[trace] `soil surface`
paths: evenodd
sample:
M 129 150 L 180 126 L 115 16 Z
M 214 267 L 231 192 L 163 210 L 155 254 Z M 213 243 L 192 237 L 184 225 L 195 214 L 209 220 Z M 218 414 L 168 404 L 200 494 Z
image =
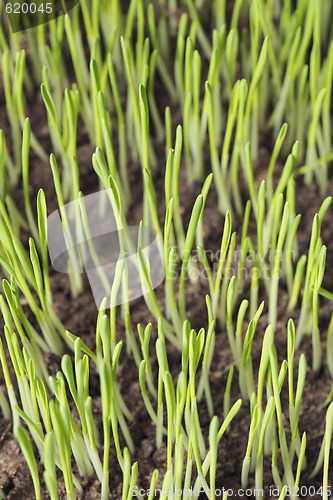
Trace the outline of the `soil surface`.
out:
M 136 365 L 123 347 L 117 377 L 121 393 L 133 416 L 130 429 L 135 445 L 132 461 L 138 460 L 139 472 L 138 485 L 147 490 L 153 469 L 158 468 L 162 479 L 166 469 L 166 449 L 165 444 L 157 451 L 155 444 L 155 428 L 148 415 L 141 396 Z M 309 478 L 317 459 L 324 432 L 326 410 L 322 406 L 332 386 L 332 381 L 325 365 L 318 375 L 311 370 L 312 358 L 311 338 L 305 338 L 295 356 L 295 384 L 297 379 L 297 365 L 301 353 L 305 354 L 308 366 L 299 422 L 300 433 L 307 432 L 307 467 L 301 477 L 301 485 L 319 488 L 322 482 L 321 474 L 314 478 Z M 55 309 L 66 329 L 81 337 L 89 347 L 94 348 L 97 311 L 86 279 L 86 293 L 72 300 L 67 275 L 51 271 L 51 282 Z M 249 403 L 245 401 L 234 419 L 228 433 L 223 436 L 219 449 L 216 488 L 232 488 L 237 499 L 237 489 L 241 487 L 240 474 L 247 443 L 250 418 Z M 0 486 L 11 500 L 36 498 L 28 467 L 13 435 L 11 422 L 0 417 Z M 228 343 L 226 330 L 217 323 L 216 332 L 216 345 L 210 375 L 210 380 L 215 412 L 221 423 L 223 416 L 223 398 L 229 369 L 234 363 Z M 298 233 L 299 254 L 307 253 L 313 217 L 322 203 L 316 185 L 306 187 L 301 176 L 296 175 L 296 193 L 297 213 L 301 213 L 302 218 Z M 35 213 L 37 192 L 41 187 L 45 192 L 49 214 L 57 209 L 57 204 L 50 167 L 30 152 L 30 184 L 32 205 Z M 91 163 L 92 148 L 82 122 L 78 130 L 77 159 L 80 171 L 80 187 L 85 195 L 98 190 L 98 180 Z M 205 249 L 215 252 L 219 249 L 224 217 L 218 212 L 216 192 L 212 184 L 207 200 L 204 216 L 204 235 Z M 205 295 L 208 289 L 205 280 L 187 284 L 187 316 L 195 330 L 207 327 Z M 47 114 L 38 88 L 27 100 L 26 111 L 32 122 L 32 129 L 47 152 L 52 152 L 47 126 Z M 288 296 L 282 283 L 279 289 L 278 314 L 275 342 L 280 362 L 286 357 L 287 323 L 291 316 L 297 326 L 299 306 L 290 315 L 286 311 Z M 142 182 L 140 165 L 132 160 L 128 163 L 132 198 L 127 217 L 129 224 L 139 223 L 142 213 Z M 137 299 L 130 304 L 132 328 L 136 333 L 136 324 L 152 322 L 151 361 L 156 373 L 156 360 L 154 354 L 154 344 L 157 334 L 156 321 L 151 317 L 143 299 Z M 165 157 L 164 144 L 154 144 L 158 164 L 153 173 L 154 184 L 159 205 L 159 221 L 164 225 L 164 183 Z M 322 228 L 322 239 L 328 250 L 324 287 L 333 291 L 333 276 L 330 264 L 333 260 L 333 209 L 331 205 Z M 186 181 L 185 162 L 181 163 L 180 197 L 184 221 L 188 221 L 194 201 L 201 189 L 199 182 L 188 186 Z M 255 164 L 256 180 L 258 184 L 264 176 L 273 147 L 268 136 L 262 134 L 259 158 Z M 118 465 L 115 450 L 111 445 L 110 499 L 120 499 L 122 492 L 122 475 Z M 322 353 L 325 358 L 327 329 L 333 311 L 332 302 L 321 298 L 319 311 Z M 101 403 L 98 375 L 91 364 L 90 393 L 93 398 L 93 410 L 98 428 L 102 432 Z M 262 340 L 268 319 L 266 304 L 257 328 L 253 345 L 253 370 L 256 375 L 260 359 Z M 84 492 L 77 497 L 84 499 L 100 498 L 100 482 L 93 476 L 81 479 Z M 171 345 L 167 345 L 171 373 L 176 378 L 180 370 L 180 354 Z M 273 483 L 269 456 L 264 463 L 265 499 L 276 498 L 270 494 L 270 487 Z M 204 400 L 200 408 L 200 421 L 205 438 L 208 442 L 209 417 Z M 11 188 L 12 197 L 20 210 L 24 214 L 23 190 L 19 184 Z M 46 360 L 50 374 L 54 375 L 60 367 L 60 359 L 51 353 L 46 353 Z M 236 368 L 231 390 L 231 405 L 240 397 Z M 125 327 L 119 311 L 117 319 L 117 340 L 125 339 Z M 288 420 L 288 394 L 286 383 L 282 392 L 284 419 Z M 10 130 L 2 113 L 0 124 L 4 131 L 10 150 Z M 234 216 L 233 229 L 239 234 L 242 227 L 242 218 Z M 49 498 L 42 475 L 43 467 L 39 464 L 43 498 Z M 255 220 L 250 219 L 249 235 L 256 242 Z M 180 121 L 179 110 L 172 111 L 174 132 Z M 66 498 L 64 484 L 59 473 L 59 498 Z M 163 311 L 164 289 L 162 284 L 156 291 Z M 205 172 L 210 173 L 209 146 L 207 140 Z M 247 279 L 241 299 L 249 297 L 249 281 Z M 333 190 L 333 177 L 331 168 L 328 190 L 329 195 Z M 161 109 L 167 104 L 167 96 L 159 95 Z M 27 244 L 29 234 L 22 232 L 22 241 Z M 254 487 L 254 475 L 250 474 L 249 488 Z M 333 466 L 331 465 L 329 478 L 333 488 Z M 266 300 L 264 290 L 260 289 L 260 300 Z M 242 190 L 244 206 L 247 198 L 245 190 Z M 1 389 L 5 389 L 3 378 L 0 373 Z M 276 168 L 277 178 L 281 169 L 281 163 Z M 302 498 L 321 498 L 309 495 Z M 34 320 L 27 308 L 30 321 Z M 1 94 L 0 105 L 5 103 Z

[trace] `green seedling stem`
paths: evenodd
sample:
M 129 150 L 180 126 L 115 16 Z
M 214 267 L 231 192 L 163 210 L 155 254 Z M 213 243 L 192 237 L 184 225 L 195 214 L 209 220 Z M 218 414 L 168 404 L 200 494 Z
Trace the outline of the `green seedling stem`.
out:
M 180 348 L 180 344 L 179 337 L 177 337 L 177 332 L 175 335 L 172 325 L 164 318 L 157 300 L 150 278 L 149 263 L 145 254 L 141 247 L 138 248 L 139 258 L 139 267 L 140 271 L 141 279 L 145 293 L 144 297 L 149 309 L 152 313 L 156 319 L 163 318 L 163 322 L 168 339 L 178 348 Z
M 303 254 L 297 263 L 292 288 L 291 290 L 289 303 L 287 309 L 289 312 L 293 310 L 296 306 L 298 299 L 300 291 L 302 285 L 303 277 L 305 269 L 307 257 Z
M 235 402 L 224 421 L 220 427 L 217 434 L 217 444 L 219 443 L 224 434 L 228 428 L 231 422 L 238 412 L 242 404 L 242 400 L 240 399 Z M 209 450 L 203 462 L 202 467 L 202 475 L 205 477 L 209 469 L 211 457 L 211 451 Z M 202 478 L 198 477 L 194 485 L 194 490 L 198 489 L 201 483 L 201 479 Z
M 192 114 L 193 101 L 192 94 L 191 90 L 185 92 L 184 108 L 183 115 L 183 124 L 184 146 L 185 162 L 187 171 L 187 175 L 191 183 L 194 181 L 194 174 L 192 170 L 191 145 L 190 139 L 191 135 L 191 130 L 190 130 Z
M 149 398 L 147 390 L 145 381 L 146 361 L 142 359 L 139 369 L 139 382 L 142 395 L 147 411 L 153 423 L 157 426 L 158 422 L 157 415 L 155 411 L 154 410 Z
M 80 92 L 84 110 L 84 114 L 83 117 L 87 125 L 88 130 L 92 130 L 91 124 L 93 123 L 93 112 L 89 100 L 87 91 L 89 84 L 89 71 L 86 59 L 84 53 L 79 23 L 72 21 L 69 15 L 65 13 L 64 20 L 64 25 L 73 65 L 78 86 Z
M 8 177 L 6 169 L 6 160 L 7 156 L 6 147 L 6 142 L 4 133 L 2 129 L 0 131 L 0 191 L 1 199 L 4 199 L 6 195 L 9 191 L 8 182 Z
M 43 277 L 46 300 L 52 305 L 52 294 L 49 275 L 48 260 L 47 232 L 47 211 L 45 195 L 44 191 L 40 189 L 37 196 L 37 210 L 38 230 L 39 238 L 34 241 L 39 241 L 40 245 L 41 258 L 42 262 Z
M 250 426 L 248 442 L 245 456 L 243 461 L 241 475 L 241 483 L 243 488 L 246 488 L 248 484 L 248 475 L 250 467 L 251 459 L 251 454 L 254 441 L 257 431 L 257 429 L 261 419 L 261 409 L 257 404 L 251 416 L 251 422 Z
M 67 496 L 70 500 L 75 499 L 74 487 L 73 482 L 71 468 L 71 445 L 68 425 L 65 422 L 65 410 L 62 404 L 58 405 L 52 399 L 49 404 L 50 408 L 50 413 L 60 457 L 64 478 Z
M 296 239 L 297 231 L 301 220 L 301 216 L 299 213 L 295 218 L 291 213 L 291 220 L 293 216 L 294 218 L 288 230 L 288 234 L 287 234 L 284 252 L 284 260 L 282 270 L 286 280 L 289 296 L 291 296 L 293 285 L 294 279 L 295 279 L 293 267 L 293 262 L 296 252 L 295 248 L 296 246 Z M 293 210 L 288 201 L 291 211 Z
M 210 147 L 211 165 L 214 176 L 216 188 L 218 193 L 218 197 L 219 209 L 222 213 L 226 213 L 228 210 L 231 211 L 231 204 L 229 198 L 228 192 L 226 188 L 225 176 L 220 166 L 216 141 L 215 136 L 215 120 L 214 101 L 212 89 L 208 81 L 207 81 L 205 85 L 205 89 L 206 93 L 208 105 L 208 124 Z
M 33 236 L 38 246 L 39 240 L 37 227 L 34 215 L 33 214 L 31 206 L 29 188 L 29 154 L 30 150 L 31 130 L 31 126 L 29 118 L 26 118 L 23 129 L 22 144 L 22 178 L 24 197 L 24 202 L 26 214 L 29 226 Z
M 278 452 L 276 440 L 275 439 L 272 443 L 272 462 L 271 466 L 272 470 L 272 475 L 275 485 L 280 489 L 284 488 L 287 486 L 283 486 L 278 469 L 277 464 L 277 452 Z
M 245 121 L 244 123 L 246 101 L 248 93 L 248 86 L 246 80 L 242 78 L 239 88 L 239 99 L 237 117 L 237 121 L 234 145 L 231 158 L 230 172 L 230 176 L 228 180 L 229 184 L 229 188 L 232 193 L 233 199 L 237 213 L 242 213 L 242 205 L 239 187 L 238 177 L 239 159 L 243 141 L 247 139 L 244 133 Z M 222 163 L 222 165 L 222 171 L 224 168 Z M 223 150 L 222 155 L 223 157 Z
M 163 82 L 171 100 L 174 104 L 176 102 L 177 98 L 176 90 L 164 60 L 160 55 L 157 59 L 157 68 L 160 74 L 160 76 Z M 152 45 L 154 50 L 161 54 L 161 50 L 158 43 L 156 31 L 156 23 L 153 4 L 149 4 L 147 10 L 147 16 Z
M 230 409 L 230 395 L 231 387 L 234 371 L 234 366 L 231 366 L 229 370 L 223 401 L 223 415 L 225 419 L 228 414 Z
M 252 345 L 256 327 L 263 310 L 264 305 L 263 301 L 256 312 L 253 319 L 250 322 L 244 337 L 243 346 L 240 350 L 240 354 L 239 377 L 239 383 L 241 391 L 245 399 L 251 400 L 252 395 L 255 391 L 253 375 L 252 362 Z M 239 338 L 241 341 L 241 328 L 238 334 L 236 333 L 236 343 Z
M 177 261 L 176 249 L 173 247 L 169 250 L 170 233 L 172 224 L 173 204 L 173 199 L 171 198 L 168 204 L 165 221 L 164 238 L 164 251 L 165 273 L 165 285 L 166 307 L 166 316 L 171 319 L 176 331 L 177 332 L 181 332 L 181 322 L 178 311 L 174 292 L 175 280 L 176 272 L 175 272 Z
M 215 317 L 216 316 L 218 304 L 220 296 L 220 292 L 223 270 L 224 270 L 225 262 L 230 245 L 232 225 L 232 221 L 231 216 L 229 212 L 227 212 L 225 218 L 223 232 L 221 240 L 220 255 L 218 267 L 215 280 L 214 287 L 214 294 L 212 298 L 213 313 Z
M 285 432 L 283 421 L 281 404 L 279 386 L 277 370 L 277 357 L 276 350 L 274 344 L 272 344 L 270 350 L 270 366 L 272 377 L 273 388 L 275 405 L 276 414 L 278 423 L 278 433 L 282 459 L 284 467 L 284 471 L 286 478 L 287 483 L 293 492 L 294 484 L 294 479 L 291 462 L 289 456 Z
M 7 391 L 13 420 L 13 431 L 15 436 L 19 425 L 19 416 L 15 408 L 17 407 L 17 401 L 14 389 L 9 372 L 8 366 L 4 350 L 3 344 L 0 338 L 0 359 Z M 5 328 L 7 328 L 5 324 Z
M 210 173 L 205 180 L 202 188 L 201 193 L 203 197 L 203 203 L 199 220 L 196 232 L 196 241 L 197 245 L 202 246 L 203 246 L 204 242 L 203 241 L 203 218 L 204 210 L 208 194 L 213 178 L 213 173 Z
M 165 109 L 165 144 L 166 144 L 165 148 L 166 154 L 166 158 L 168 158 L 169 154 L 172 149 L 172 119 L 171 110 L 169 106 L 168 105 Z
M 306 156 L 306 161 L 307 169 L 305 175 L 305 182 L 307 186 L 311 183 L 313 176 L 313 165 L 316 165 L 317 161 L 316 142 L 316 137 L 323 106 L 327 91 L 325 88 L 322 88 L 318 94 L 316 98 L 315 105 L 313 111 L 312 120 L 309 128 L 308 135 L 308 140 Z M 318 168 L 316 168 L 315 172 L 317 177 L 321 192 L 322 196 L 326 192 L 326 188 L 327 184 L 325 173 L 320 175 Z
M 216 472 L 217 460 L 218 450 L 217 445 L 218 425 L 219 425 L 217 416 L 214 416 L 211 421 L 209 431 L 209 447 L 211 452 L 210 475 L 210 489 L 213 493 L 212 494 L 212 500 L 216 499 L 215 493 L 216 489 Z
M 320 334 L 318 320 L 318 312 L 319 304 L 318 297 L 320 288 L 324 277 L 327 248 L 323 245 L 320 251 L 317 262 L 316 276 L 314 285 L 314 289 L 312 297 L 312 339 L 313 361 L 313 371 L 318 372 L 321 366 L 321 351 Z
M 115 105 L 117 115 L 119 151 L 118 159 L 120 170 L 120 174 L 124 191 L 127 198 L 129 197 L 129 191 L 130 193 L 127 171 L 127 165 L 126 161 L 127 157 L 126 134 L 125 123 L 123 109 L 121 103 L 118 83 L 112 58 L 111 53 L 107 54 L 107 62 L 108 74 L 110 81 L 112 90 L 112 94 Z
M 263 463 L 264 441 L 265 435 L 267 427 L 272 416 L 274 411 L 274 398 L 275 397 L 271 396 L 268 401 L 262 420 L 260 427 L 259 433 L 259 441 L 257 455 L 256 459 L 255 474 L 255 487 L 258 494 L 258 498 L 263 498 L 262 494 L 261 494 L 263 486 Z
M 185 236 L 183 224 L 181 216 L 180 206 L 179 187 L 179 176 L 181 157 L 182 146 L 183 138 L 182 128 L 179 124 L 176 130 L 176 137 L 173 157 L 172 170 L 172 190 L 174 201 L 174 221 L 175 233 L 177 241 L 177 247 L 179 248 L 179 252 L 182 253 L 184 249 L 185 241 Z
M 264 40 L 258 60 L 258 62 L 253 74 L 253 77 L 249 89 L 244 114 L 244 128 L 245 132 L 244 134 L 245 140 L 248 140 L 250 136 L 249 132 L 250 124 L 251 111 L 253 112 L 255 105 L 255 97 L 260 80 L 266 63 L 269 41 L 267 35 Z M 252 146 L 254 149 L 254 157 L 256 160 L 257 156 L 258 144 L 252 140 Z M 252 131 L 257 128 L 257 124 L 252 124 Z
M 66 213 L 64 209 L 64 200 L 61 187 L 59 171 L 55 157 L 52 153 L 50 159 L 50 164 L 53 176 L 54 183 L 63 226 L 65 239 L 68 245 L 69 260 L 73 276 L 72 284 L 73 286 L 72 292 L 75 297 L 82 291 L 83 285 L 82 278 L 79 269 L 78 257 L 73 248 L 72 239 L 70 234 L 68 221 Z
M 38 368 L 40 368 L 39 375 L 46 374 L 48 375 L 42 355 L 40 351 L 40 346 L 44 351 L 48 351 L 48 346 L 31 326 L 25 317 L 21 305 L 20 307 L 18 292 L 17 288 L 14 288 L 14 282 L 11 286 L 7 280 L 3 280 L 2 285 L 10 310 L 10 314 L 3 300 L 3 297 L 0 298 L 0 306 L 5 322 L 7 326 L 11 324 L 11 320 L 14 320 L 16 328 L 23 342 L 30 342 L 33 352 L 33 357 Z
M 176 51 L 175 55 L 174 72 L 175 84 L 179 100 L 182 105 L 184 104 L 184 89 L 185 91 L 184 82 L 184 73 L 183 69 L 184 63 L 185 39 L 187 27 L 188 19 L 187 14 L 183 13 L 180 18 L 178 26 Z
M 145 376 L 147 380 L 149 389 L 151 394 L 156 398 L 157 396 L 157 392 L 153 380 L 152 373 L 152 369 L 150 361 L 149 352 L 149 345 L 152 326 L 150 322 L 146 327 L 144 331 L 140 324 L 137 325 L 141 346 L 142 355 L 145 362 Z
M 47 488 L 52 499 L 58 500 L 57 483 L 56 472 L 56 468 L 54 458 L 55 452 L 54 435 L 52 431 L 45 434 L 44 447 L 44 465 L 45 469 L 43 475 Z
M 324 88 L 328 89 L 324 101 L 323 110 L 323 132 L 326 151 L 329 152 L 331 149 L 332 140 L 331 139 L 331 124 L 329 119 L 330 113 L 330 108 L 332 99 L 333 71 L 333 40 L 332 40 L 329 47 L 327 58 L 327 63 Z
M 292 153 L 288 157 L 285 163 L 280 179 L 273 195 L 272 200 L 269 206 L 267 215 L 264 227 L 264 232 L 263 245 L 264 255 L 268 250 L 270 241 L 271 243 L 273 225 L 277 204 L 279 199 L 281 199 L 281 195 L 285 190 L 287 186 L 288 182 L 292 176 L 295 168 L 298 150 L 298 143 L 296 142 L 293 149 Z
M 213 418 L 214 410 L 213 401 L 210 388 L 209 379 L 209 372 L 213 356 L 215 343 L 215 323 L 216 322 L 212 321 L 209 326 L 206 339 L 202 364 L 202 372 L 198 387 L 197 396 L 198 401 L 200 401 L 203 393 L 205 393 L 206 401 L 209 414 L 211 418 Z
M 235 361 L 239 368 L 240 363 L 240 359 L 239 352 L 236 348 L 235 335 L 233 324 L 233 317 L 232 319 L 234 298 L 235 286 L 236 277 L 232 276 L 228 286 L 227 292 L 226 309 L 226 325 L 229 344 Z
M 237 29 L 231 29 L 228 34 L 226 38 L 225 53 L 226 73 L 227 85 L 227 92 L 230 96 L 232 89 L 234 82 L 236 70 L 236 64 L 239 48 L 239 37 Z
M 264 386 L 265 378 L 266 374 L 269 364 L 269 356 L 270 348 L 273 343 L 274 337 L 274 329 L 271 324 L 266 328 L 263 341 L 262 348 L 262 352 L 260 362 L 258 375 L 257 394 L 257 402 L 258 406 L 262 407 L 262 402 Z
M 249 220 L 251 209 L 251 204 L 250 200 L 248 200 L 244 211 L 243 220 L 240 249 L 240 256 L 237 274 L 237 287 L 235 296 L 235 300 L 239 296 L 243 289 L 244 276 L 245 266 L 245 262 L 247 257 L 248 249 L 248 236 L 247 236 Z
M 66 158 L 66 149 L 63 135 L 61 129 L 60 121 L 61 119 L 57 112 L 54 101 L 52 97 L 49 84 L 45 75 L 43 79 L 43 83 L 41 85 L 41 92 L 45 107 L 46 107 L 51 138 L 55 152 L 60 153 L 62 158 L 65 160 Z
M 254 171 L 252 157 L 252 149 L 251 144 L 249 141 L 245 146 L 245 170 L 248 187 L 254 214 L 257 219 L 258 216 L 257 195 L 255 186 L 254 177 Z
M 37 466 L 32 445 L 27 432 L 21 425 L 17 429 L 17 437 L 26 461 L 29 467 L 30 471 L 33 481 L 36 498 L 36 500 L 41 500 L 41 491 L 39 478 Z
M 140 113 L 137 94 L 134 80 L 135 72 L 134 64 L 132 56 L 133 56 L 129 42 L 126 38 L 121 37 L 120 39 L 122 51 L 128 86 L 128 91 L 127 112 L 131 111 L 130 112 L 132 117 L 130 121 L 128 120 L 132 125 L 134 135 L 134 139 L 139 157 L 141 154 L 141 143 L 140 120 Z
M 106 119 L 106 113 L 105 106 L 103 107 L 103 101 L 98 107 L 97 96 L 101 90 L 100 76 L 95 59 L 91 59 L 90 64 L 90 92 L 91 100 L 93 104 L 93 110 L 94 120 L 93 124 L 94 128 L 94 142 L 98 148 L 102 148 L 102 138 L 101 121 Z M 106 147 L 107 151 L 108 149 L 107 145 Z M 114 158 L 113 161 L 114 164 Z M 112 163 L 111 166 L 112 169 Z
M 227 295 L 227 291 L 230 280 L 234 275 L 232 273 L 232 260 L 233 260 L 236 243 L 236 232 L 233 232 L 230 239 L 230 244 L 227 257 L 225 264 L 225 270 L 223 278 L 222 285 L 220 293 L 220 300 L 219 304 L 220 310 L 218 311 L 219 317 L 221 324 L 225 324 L 226 316 L 226 306 L 227 302 L 226 299 Z
M 270 160 L 267 172 L 266 182 L 267 186 L 267 195 L 268 203 L 272 203 L 273 193 L 273 177 L 274 169 L 284 142 L 285 138 L 287 134 L 288 127 L 287 123 L 284 123 L 281 128 L 277 136 L 274 146 L 272 154 Z
M 213 8 L 212 12 L 213 20 L 217 29 L 222 25 L 225 24 L 226 18 L 226 0 L 214 0 L 213 4 Z
M 193 0 L 186 0 L 187 8 L 188 6 L 189 13 L 192 19 L 193 23 L 196 27 L 197 31 L 198 40 L 200 43 L 204 53 L 208 60 L 210 59 L 211 55 L 211 51 L 212 51 L 210 42 L 209 42 L 202 26 L 200 20 L 199 16 L 194 4 L 193 5 Z
M 323 484 L 322 482 L 323 490 L 323 500 L 328 500 L 329 497 L 328 492 L 328 475 L 329 465 L 330 445 L 332 436 L 333 428 L 333 403 L 331 403 L 327 411 L 326 416 L 326 422 L 325 433 L 323 442 L 324 442 L 324 455 L 323 478 Z
M 333 321 L 333 314 L 332 314 L 330 323 L 329 324 L 327 335 L 327 345 L 326 356 L 327 364 L 329 371 L 329 372 L 332 377 L 333 371 Z
M 323 202 L 319 211 L 314 217 L 308 254 L 307 265 L 305 277 L 305 281 L 300 316 L 296 331 L 296 348 L 299 346 L 304 332 L 309 332 L 309 319 L 308 317 L 312 299 L 312 288 L 314 285 L 315 276 L 314 272 L 316 268 L 316 261 L 318 257 L 321 246 L 320 241 L 320 234 L 321 224 L 326 213 L 331 204 L 331 197 L 327 197 Z
M 240 118 L 240 108 L 243 107 L 245 100 L 245 94 L 247 91 L 247 85 L 244 79 L 240 81 L 239 80 L 234 84 L 231 92 L 229 105 L 228 112 L 228 116 L 226 124 L 225 132 L 221 156 L 221 167 L 223 175 L 226 176 L 229 159 L 232 133 L 236 120 L 238 111 L 238 118 Z M 237 125 L 236 132 L 238 129 L 238 121 Z
M 299 362 L 297 384 L 295 399 L 295 405 L 290 405 L 290 421 L 292 433 L 290 446 L 289 453 L 291 464 L 293 461 L 295 449 L 300 460 L 301 457 L 301 444 L 298 426 L 302 397 L 305 381 L 306 376 L 307 364 L 304 354 L 302 354 Z M 304 456 L 304 464 L 306 463 Z
M 272 272 L 270 289 L 269 300 L 269 322 L 275 328 L 277 320 L 277 311 L 278 291 L 278 287 L 280 276 L 281 270 L 280 266 L 283 247 L 287 233 L 290 220 L 290 214 L 289 205 L 286 201 L 283 212 L 278 238 L 277 245 L 273 255 L 274 261 Z
M 202 210 L 203 202 L 203 196 L 200 194 L 197 198 L 193 208 L 185 240 L 184 249 L 182 255 L 183 259 L 181 269 L 179 284 L 179 293 L 178 304 L 180 315 L 183 322 L 186 318 L 185 303 L 185 282 L 186 274 L 191 252 L 200 215 Z
M 4 92 L 7 113 L 10 124 L 13 143 L 14 160 L 12 160 L 8 152 L 6 156 L 10 179 L 14 183 L 18 182 L 21 163 L 21 135 L 20 126 L 14 88 L 23 84 L 23 72 L 18 69 L 24 70 L 25 58 L 25 54 L 23 50 L 19 53 L 17 53 L 16 62 L 13 79 L 13 86 L 11 80 L 10 55 L 8 49 L 5 49 L 2 55 L 2 61 L 1 59 L 3 80 Z M 21 89 L 18 93 L 22 93 Z
M 163 122 L 160 116 L 160 114 L 155 97 L 155 90 L 154 86 L 155 80 L 155 72 L 157 63 L 158 55 L 158 51 L 154 50 L 151 55 L 149 67 L 148 93 L 149 107 L 152 118 L 157 135 L 158 142 L 162 143 L 165 134 Z

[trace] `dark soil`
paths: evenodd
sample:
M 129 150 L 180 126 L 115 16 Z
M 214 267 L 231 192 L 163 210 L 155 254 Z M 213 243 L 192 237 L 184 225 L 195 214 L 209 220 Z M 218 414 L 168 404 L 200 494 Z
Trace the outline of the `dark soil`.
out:
M 141 397 L 137 368 L 123 347 L 118 374 L 120 391 L 133 416 L 130 428 L 136 447 L 132 461 L 138 460 L 139 470 L 138 486 L 147 489 L 154 469 L 158 469 L 162 479 L 166 469 L 166 446 L 156 451 L 154 426 L 151 422 Z M 331 389 L 332 381 L 325 366 L 317 376 L 311 371 L 312 357 L 311 339 L 305 338 L 295 357 L 295 381 L 297 377 L 297 365 L 301 353 L 306 354 L 308 370 L 303 396 L 299 425 L 301 434 L 307 432 L 307 455 L 308 466 L 301 476 L 301 485 L 321 487 L 321 475 L 310 480 L 310 475 L 317 459 L 324 432 L 326 410 L 321 407 Z M 89 347 L 94 348 L 97 311 L 87 281 L 85 294 L 75 299 L 71 299 L 68 276 L 51 270 L 51 281 L 55 309 L 66 328 L 76 335 L 80 336 Z M 7 500 L 34 499 L 35 495 L 29 471 L 18 444 L 13 435 L 11 422 L 0 418 L 0 486 L 7 495 Z M 228 432 L 220 442 L 216 483 L 217 488 L 232 488 L 235 492 L 241 487 L 240 478 L 241 468 L 247 444 L 250 417 L 249 403 L 244 401 Z M 210 376 L 215 411 L 221 423 L 223 416 L 223 397 L 229 368 L 233 363 L 225 329 L 217 323 L 216 334 L 216 346 Z M 306 188 L 301 177 L 296 176 L 297 212 L 303 214 L 298 233 L 300 254 L 307 253 L 313 216 L 318 210 L 322 202 L 315 185 Z M 49 213 L 57 209 L 57 204 L 50 167 L 31 153 L 30 187 L 32 204 L 35 211 L 37 191 L 44 188 Z M 98 191 L 98 180 L 91 164 L 93 149 L 81 124 L 78 135 L 77 158 L 80 170 L 81 191 L 86 194 Z M 224 219 L 217 210 L 215 190 L 213 184 L 207 199 L 204 218 L 205 248 L 216 252 L 219 248 Z M 187 286 L 187 316 L 195 330 L 207 326 L 207 315 L 204 297 L 207 290 L 206 282 L 201 281 Z M 46 113 L 39 90 L 27 102 L 27 115 L 31 118 L 33 130 L 48 153 L 52 151 L 47 128 Z M 291 316 L 297 325 L 299 307 L 291 315 L 286 312 L 288 300 L 287 293 L 282 284 L 279 293 L 279 307 L 275 343 L 280 361 L 286 357 L 287 322 Z M 131 160 L 129 167 L 129 177 L 133 201 L 128 211 L 128 221 L 131 225 L 140 220 L 142 211 L 142 183 L 140 166 Z M 164 180 L 165 158 L 164 144 L 160 145 L 154 143 L 158 164 L 153 174 L 155 190 L 159 205 L 160 222 L 164 224 Z M 333 261 L 333 207 L 326 215 L 322 230 L 322 239 L 328 249 L 324 287 L 333 290 L 333 275 L 329 264 Z M 157 327 L 142 299 L 138 299 L 130 304 L 133 332 L 139 322 L 144 325 L 152 320 L 153 328 L 151 343 L 152 365 L 156 368 L 154 349 Z M 184 220 L 188 220 L 195 199 L 201 188 L 200 184 L 188 185 L 186 181 L 185 163 L 181 164 L 180 196 Z M 110 499 L 121 499 L 122 475 L 117 460 L 115 450 L 111 447 Z M 321 299 L 320 304 L 320 325 L 323 359 L 326 355 L 326 341 L 327 329 L 333 308 L 329 300 Z M 102 430 L 100 393 L 98 376 L 91 365 L 90 393 L 93 398 L 93 406 L 99 430 Z M 260 358 L 262 339 L 267 323 L 267 304 L 257 328 L 253 349 L 253 366 L 256 374 Z M 262 179 L 271 153 L 271 143 L 263 136 L 260 152 L 260 158 L 255 166 L 257 183 Z M 84 492 L 77 498 L 90 499 L 100 498 L 100 482 L 94 477 L 80 479 Z M 180 370 L 180 355 L 172 346 L 167 345 L 171 372 L 176 377 Z M 265 499 L 272 498 L 268 487 L 273 484 L 268 456 L 264 464 Z M 200 421 L 207 441 L 210 420 L 204 402 L 200 407 Z M 11 189 L 12 196 L 20 211 L 24 213 L 23 191 L 20 185 Z M 53 376 L 60 367 L 60 359 L 49 352 L 46 356 L 48 369 Z M 117 322 L 117 340 L 125 339 L 125 327 L 119 311 Z M 233 404 L 240 396 L 236 369 L 231 392 Z M 288 417 L 288 390 L 282 390 L 283 409 L 287 423 Z M 43 467 L 40 463 L 39 470 L 44 499 L 49 498 L 42 475 Z M 242 226 L 242 218 L 235 216 L 233 220 L 233 229 L 239 232 Z M 59 474 L 59 498 L 66 498 L 63 481 Z M 11 137 L 8 125 L 2 116 L 1 125 L 7 138 Z M 162 309 L 164 292 L 162 284 L 156 292 Z M 250 220 L 249 234 L 256 241 L 255 222 Z M 174 131 L 180 120 L 176 108 L 172 114 Z M 333 187 L 332 174 L 327 192 L 331 194 Z M 250 298 L 246 284 L 243 298 Z M 249 488 L 254 487 L 254 478 L 251 474 Z M 0 379 L 1 389 L 5 388 L 2 373 Z M 333 469 L 331 464 L 330 479 L 333 484 Z M 22 239 L 26 244 L 28 235 L 23 233 Z M 210 169 L 209 158 L 206 163 L 207 174 Z M 262 289 L 260 300 L 267 298 Z M 161 103 L 168 100 L 162 95 Z M 244 190 L 244 206 L 247 199 Z

